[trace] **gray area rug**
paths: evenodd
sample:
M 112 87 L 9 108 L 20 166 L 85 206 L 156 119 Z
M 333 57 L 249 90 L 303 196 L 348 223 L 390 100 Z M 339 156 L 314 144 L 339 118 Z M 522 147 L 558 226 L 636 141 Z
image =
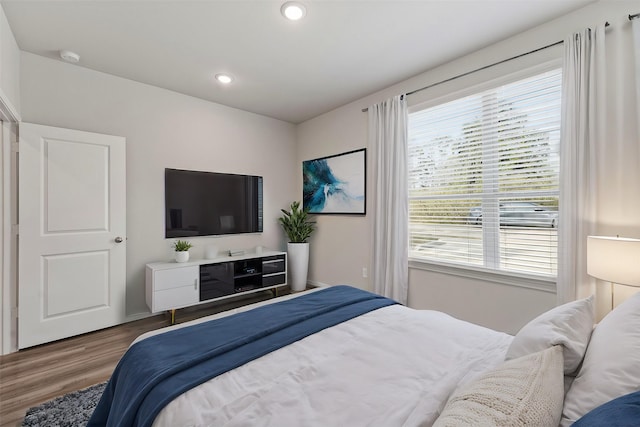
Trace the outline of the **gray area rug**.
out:
M 86 426 L 87 423 L 102 394 L 106 383 L 101 383 L 79 391 L 73 392 L 44 403 L 38 406 L 28 409 L 22 426 L 35 427 L 67 427 Z

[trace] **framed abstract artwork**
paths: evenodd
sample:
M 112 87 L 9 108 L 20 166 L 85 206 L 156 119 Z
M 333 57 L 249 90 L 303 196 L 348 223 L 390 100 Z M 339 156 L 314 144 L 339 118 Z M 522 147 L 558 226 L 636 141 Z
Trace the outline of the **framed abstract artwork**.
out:
M 313 214 L 335 214 L 366 215 L 366 149 L 357 150 L 311 160 L 303 161 L 303 208 Z

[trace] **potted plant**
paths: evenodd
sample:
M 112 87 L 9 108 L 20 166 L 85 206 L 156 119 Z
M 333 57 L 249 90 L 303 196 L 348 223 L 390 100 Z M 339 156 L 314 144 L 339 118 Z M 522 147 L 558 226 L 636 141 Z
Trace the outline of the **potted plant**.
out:
M 175 258 L 176 262 L 187 262 L 189 259 L 189 249 L 194 246 L 190 242 L 183 240 L 177 240 L 173 245 L 175 252 Z
M 312 234 L 315 229 L 315 221 L 308 219 L 308 212 L 300 208 L 300 203 L 297 201 L 293 201 L 289 211 L 281 208 L 282 215 L 279 220 L 289 240 L 287 251 L 288 255 L 289 277 L 289 281 L 292 291 L 301 291 L 305 289 L 307 280 L 309 253 L 309 245 L 307 240 Z

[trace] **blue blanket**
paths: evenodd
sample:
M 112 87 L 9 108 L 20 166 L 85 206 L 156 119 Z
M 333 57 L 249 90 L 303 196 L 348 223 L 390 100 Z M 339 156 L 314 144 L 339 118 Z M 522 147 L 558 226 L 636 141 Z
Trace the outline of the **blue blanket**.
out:
M 335 286 L 285 301 L 264 306 L 220 319 L 174 330 L 142 340 L 130 347 L 118 364 L 87 426 L 151 426 L 158 413 L 177 396 L 221 374 L 319 331 L 379 308 L 395 304 L 393 300 L 347 286 Z

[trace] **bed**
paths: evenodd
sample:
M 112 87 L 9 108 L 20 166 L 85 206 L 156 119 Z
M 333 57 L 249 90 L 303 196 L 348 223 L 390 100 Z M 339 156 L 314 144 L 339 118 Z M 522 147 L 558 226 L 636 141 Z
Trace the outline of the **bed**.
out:
M 303 293 L 245 307 L 143 335 L 136 340 L 117 368 L 89 425 L 218 426 L 432 426 L 483 425 L 568 425 L 601 404 L 639 389 L 640 374 L 625 379 L 620 386 L 595 398 L 584 396 L 600 372 L 585 372 L 585 366 L 603 368 L 597 352 L 593 361 L 582 361 L 592 336 L 593 299 L 580 300 L 554 309 L 531 322 L 515 337 L 456 319 L 441 312 L 410 309 L 378 296 L 354 288 L 338 286 Z M 181 375 L 196 385 L 183 392 L 175 382 L 164 385 L 154 380 L 156 372 L 174 369 L 175 361 L 186 357 L 168 337 L 201 330 L 207 331 L 201 342 L 189 336 L 185 342 L 196 350 L 208 346 L 217 352 L 201 370 L 213 378 L 195 379 L 195 374 L 167 374 L 172 380 Z M 624 319 L 598 325 L 605 335 L 629 318 L 640 315 L 640 298 L 632 298 L 628 309 L 617 310 Z M 305 313 L 316 310 L 330 325 L 316 324 L 317 331 L 301 332 L 311 320 Z M 236 326 L 240 337 L 223 338 L 218 331 Z M 342 301 L 368 306 L 357 314 Z M 147 353 L 128 356 L 130 351 L 148 345 Z M 273 326 L 280 316 L 284 338 Z M 118 418 L 123 407 L 130 412 L 130 418 Z M 243 334 L 255 338 L 256 331 L 262 330 L 254 345 Z M 238 353 L 226 352 L 238 340 Z M 619 353 L 634 350 L 627 341 Z M 145 370 L 157 360 L 160 365 L 155 371 Z M 169 394 L 163 397 L 155 391 L 164 388 Z M 169 365 L 158 356 L 167 353 Z M 240 348 L 245 345 L 254 346 L 247 352 Z M 630 368 L 638 372 L 637 360 Z

